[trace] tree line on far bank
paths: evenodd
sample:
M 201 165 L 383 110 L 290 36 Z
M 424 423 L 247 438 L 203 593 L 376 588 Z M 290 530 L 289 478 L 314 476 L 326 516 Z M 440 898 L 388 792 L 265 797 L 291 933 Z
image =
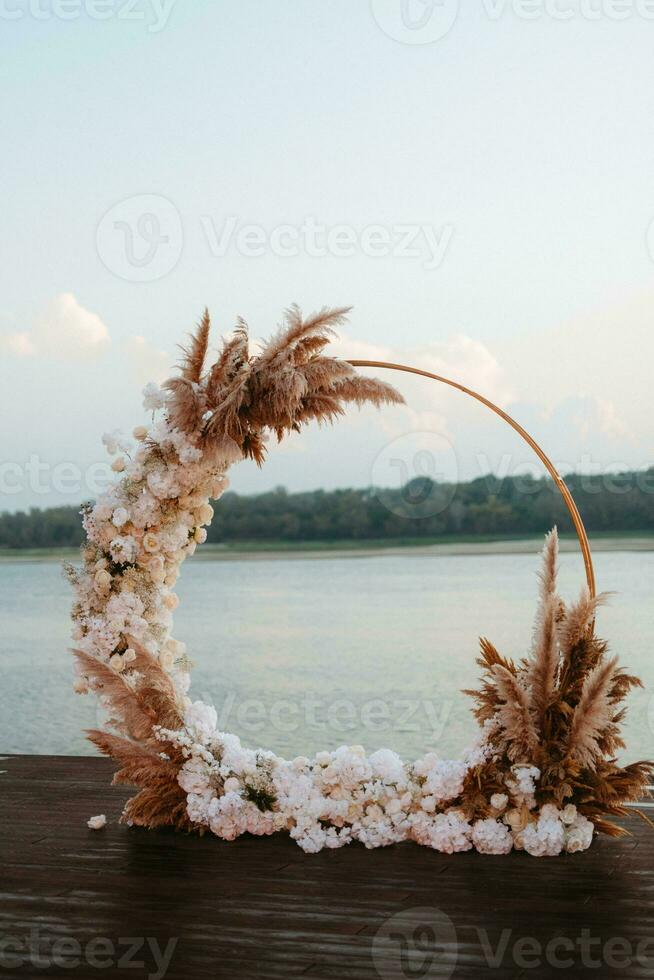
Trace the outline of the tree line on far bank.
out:
M 573 530 L 565 505 L 551 479 L 525 476 L 500 478 L 490 475 L 460 484 L 438 483 L 420 476 L 399 489 L 357 488 L 290 493 L 281 487 L 252 497 L 229 492 L 218 501 L 208 540 L 213 543 L 367 541 L 472 536 L 540 534 L 556 524 L 563 533 Z M 654 532 L 654 467 L 646 471 L 596 475 L 572 475 L 566 479 L 589 531 L 619 533 Z M 58 548 L 79 546 L 83 537 L 78 507 L 60 507 L 0 514 L 0 549 Z

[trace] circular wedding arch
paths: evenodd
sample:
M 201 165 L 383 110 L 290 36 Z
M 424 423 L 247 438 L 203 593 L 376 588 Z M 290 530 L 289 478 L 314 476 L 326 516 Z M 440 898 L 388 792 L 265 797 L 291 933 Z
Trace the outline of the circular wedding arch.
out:
M 262 836 L 284 829 L 309 853 L 357 841 L 373 848 L 408 839 L 447 853 L 475 848 L 480 853 L 506 854 L 516 847 L 538 857 L 587 849 L 596 830 L 614 836 L 622 831 L 607 818 L 624 815 L 626 802 L 641 799 L 654 775 L 652 762 L 619 765 L 621 702 L 640 681 L 624 671 L 595 632 L 596 583 L 588 535 L 573 496 L 551 459 L 521 424 L 490 399 L 459 382 L 411 365 L 371 359 L 341 359 L 322 354 L 348 310 L 324 309 L 306 319 L 292 306 L 278 332 L 253 356 L 243 320 L 223 343 L 215 363 L 206 365 L 210 325 L 207 311 L 185 349 L 178 373 L 163 384 L 146 386 L 143 404 L 153 421 L 132 431 L 136 445 L 115 431 L 102 437 L 120 480 L 84 510 L 83 567 L 67 569 L 76 594 L 73 610 L 77 692 L 97 694 L 109 712 L 105 728 L 87 733 L 91 741 L 120 765 L 113 780 L 139 787 L 121 817 L 129 825 L 193 830 L 231 840 L 247 832 Z M 173 591 L 182 563 L 205 541 L 214 511 L 209 501 L 220 497 L 228 485 L 226 471 L 243 457 L 263 463 L 269 432 L 281 439 L 312 421 L 333 422 L 352 404 L 403 404 L 403 397 L 387 382 L 357 373 L 359 367 L 415 375 L 451 387 L 480 403 L 511 427 L 536 454 L 562 496 L 576 532 L 584 562 L 586 583 L 575 603 L 564 602 L 557 588 L 558 538 L 555 529 L 545 539 L 536 622 L 527 656 L 516 663 L 483 637 L 480 642 L 481 685 L 468 691 L 479 728 L 474 744 L 457 760 L 442 759 L 434 750 L 406 763 L 391 749 L 379 749 L 368 756 L 363 746 L 346 746 L 286 761 L 265 748 L 247 748 L 236 735 L 219 731 L 215 707 L 188 697 L 191 661 L 172 633 L 172 613 L 180 599 Z

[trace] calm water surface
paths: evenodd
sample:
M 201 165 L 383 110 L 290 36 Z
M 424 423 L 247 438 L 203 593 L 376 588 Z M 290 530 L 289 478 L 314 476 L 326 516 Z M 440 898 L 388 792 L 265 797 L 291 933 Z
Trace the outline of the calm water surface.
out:
M 537 558 L 528 555 L 442 556 L 380 556 L 376 557 L 190 562 L 176 588 L 182 601 L 176 615 L 176 636 L 185 641 L 196 665 L 191 694 L 216 704 L 221 728 L 238 733 L 248 745 L 262 745 L 290 757 L 345 743 L 363 743 L 369 751 L 385 744 L 411 759 L 428 748 L 455 758 L 476 732 L 466 697 L 458 691 L 476 683 L 476 637 L 487 634 L 508 656 L 521 657 L 528 649 L 535 605 Z M 0 563 L 0 752 L 93 754 L 81 731 L 98 722 L 93 699 L 72 694 L 69 625 L 70 591 L 56 563 Z M 627 725 L 627 761 L 654 755 L 653 553 L 600 553 L 596 559 L 599 587 L 617 593 L 600 615 L 599 626 L 624 664 L 641 676 L 647 688 L 632 695 Z M 584 577 L 580 559 L 563 554 L 561 584 L 567 598 L 576 594 Z

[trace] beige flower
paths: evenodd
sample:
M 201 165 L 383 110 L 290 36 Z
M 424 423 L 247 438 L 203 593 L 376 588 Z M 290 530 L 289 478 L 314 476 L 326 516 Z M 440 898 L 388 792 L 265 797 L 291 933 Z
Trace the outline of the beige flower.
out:
M 111 464 L 111 469 L 115 472 L 119 473 L 124 471 L 126 467 L 126 463 L 124 457 L 120 456 L 114 459 Z
M 158 536 L 154 531 L 149 531 L 144 534 L 142 541 L 143 548 L 149 553 L 155 553 L 159 551 L 160 547 L 160 541 Z
M 214 515 L 214 510 L 209 503 L 203 505 L 197 510 L 196 515 L 199 524 L 206 524 L 210 523 Z
M 176 609 L 179 604 L 179 597 L 174 593 L 172 592 L 167 594 L 164 598 L 164 604 L 166 608 L 172 611 Z
M 196 527 L 194 534 L 194 541 L 199 544 L 203 544 L 207 538 L 207 532 L 205 528 L 200 527 Z
M 148 563 L 148 569 L 153 582 L 160 585 L 164 583 L 166 575 L 164 560 L 161 556 L 157 556 Z
M 144 441 L 148 434 L 148 429 L 144 426 L 136 426 L 133 431 L 133 436 L 136 440 L 140 441 Z
M 573 824 L 577 818 L 577 810 L 575 804 L 567 804 L 563 810 L 560 818 L 563 823 L 567 825 Z
M 112 579 L 110 574 L 106 569 L 102 569 L 97 571 L 94 577 L 96 591 L 105 592 L 110 590 Z
M 129 514 L 126 508 L 122 507 L 118 507 L 113 511 L 112 522 L 116 528 L 120 528 L 124 526 L 129 519 Z
M 530 821 L 530 815 L 528 810 L 525 806 L 520 809 L 514 808 L 507 811 L 504 815 L 504 822 L 508 824 L 514 833 L 522 831 Z
M 125 664 L 123 658 L 120 654 L 116 653 L 117 654 L 113 654 L 109 661 L 111 668 L 117 673 L 121 673 L 125 668 Z

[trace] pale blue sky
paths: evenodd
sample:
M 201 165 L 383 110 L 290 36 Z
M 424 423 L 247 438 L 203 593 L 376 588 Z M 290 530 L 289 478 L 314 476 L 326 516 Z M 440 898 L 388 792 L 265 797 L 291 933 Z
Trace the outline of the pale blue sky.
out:
M 517 2 L 462 3 L 450 31 L 431 43 L 405 43 L 392 38 L 402 0 L 176 1 L 157 26 L 157 4 L 139 0 L 129 21 L 123 0 L 109 1 L 104 22 L 81 0 L 74 20 L 61 20 L 55 0 L 5 0 L 0 5 L 0 62 L 2 66 L 3 198 L 0 250 L 1 462 L 14 466 L 0 496 L 0 509 L 81 499 L 89 493 L 48 484 L 44 493 L 18 473 L 33 454 L 52 468 L 63 461 L 84 468 L 102 457 L 101 432 L 141 422 L 140 383 L 159 373 L 206 303 L 218 329 L 228 330 L 241 313 L 258 337 L 271 331 L 285 305 L 354 304 L 342 354 L 374 352 L 444 368 L 501 402 L 537 434 L 563 468 L 646 466 L 654 459 L 650 398 L 654 267 L 646 238 L 654 210 L 654 23 L 627 2 L 627 19 L 615 20 L 608 0 L 593 0 L 599 19 L 567 0 L 550 1 L 538 19 L 526 20 Z M 312 433 L 272 457 L 263 473 L 234 470 L 234 485 L 247 492 L 285 482 L 291 489 L 370 483 L 382 447 L 411 428 L 443 432 L 456 447 L 441 468 L 469 477 L 491 466 L 513 469 L 529 460 L 510 435 L 450 394 L 409 385 L 412 411 L 393 410 L 383 422 L 370 413 L 332 433 Z M 116 251 L 127 240 L 115 221 L 135 221 L 142 197 L 171 202 L 161 215 L 173 266 L 152 281 L 132 281 L 161 271 L 157 265 L 125 267 Z M 288 256 L 266 242 L 256 257 L 234 241 L 219 255 L 216 242 L 229 222 L 295 238 Z M 330 230 L 343 225 L 352 255 L 307 255 L 306 218 Z M 362 241 L 374 225 L 389 237 L 377 256 Z M 400 226 L 412 227 L 414 255 L 398 255 Z M 409 17 L 429 13 L 422 0 L 409 0 Z M 564 23 L 551 14 L 560 8 L 574 12 Z

